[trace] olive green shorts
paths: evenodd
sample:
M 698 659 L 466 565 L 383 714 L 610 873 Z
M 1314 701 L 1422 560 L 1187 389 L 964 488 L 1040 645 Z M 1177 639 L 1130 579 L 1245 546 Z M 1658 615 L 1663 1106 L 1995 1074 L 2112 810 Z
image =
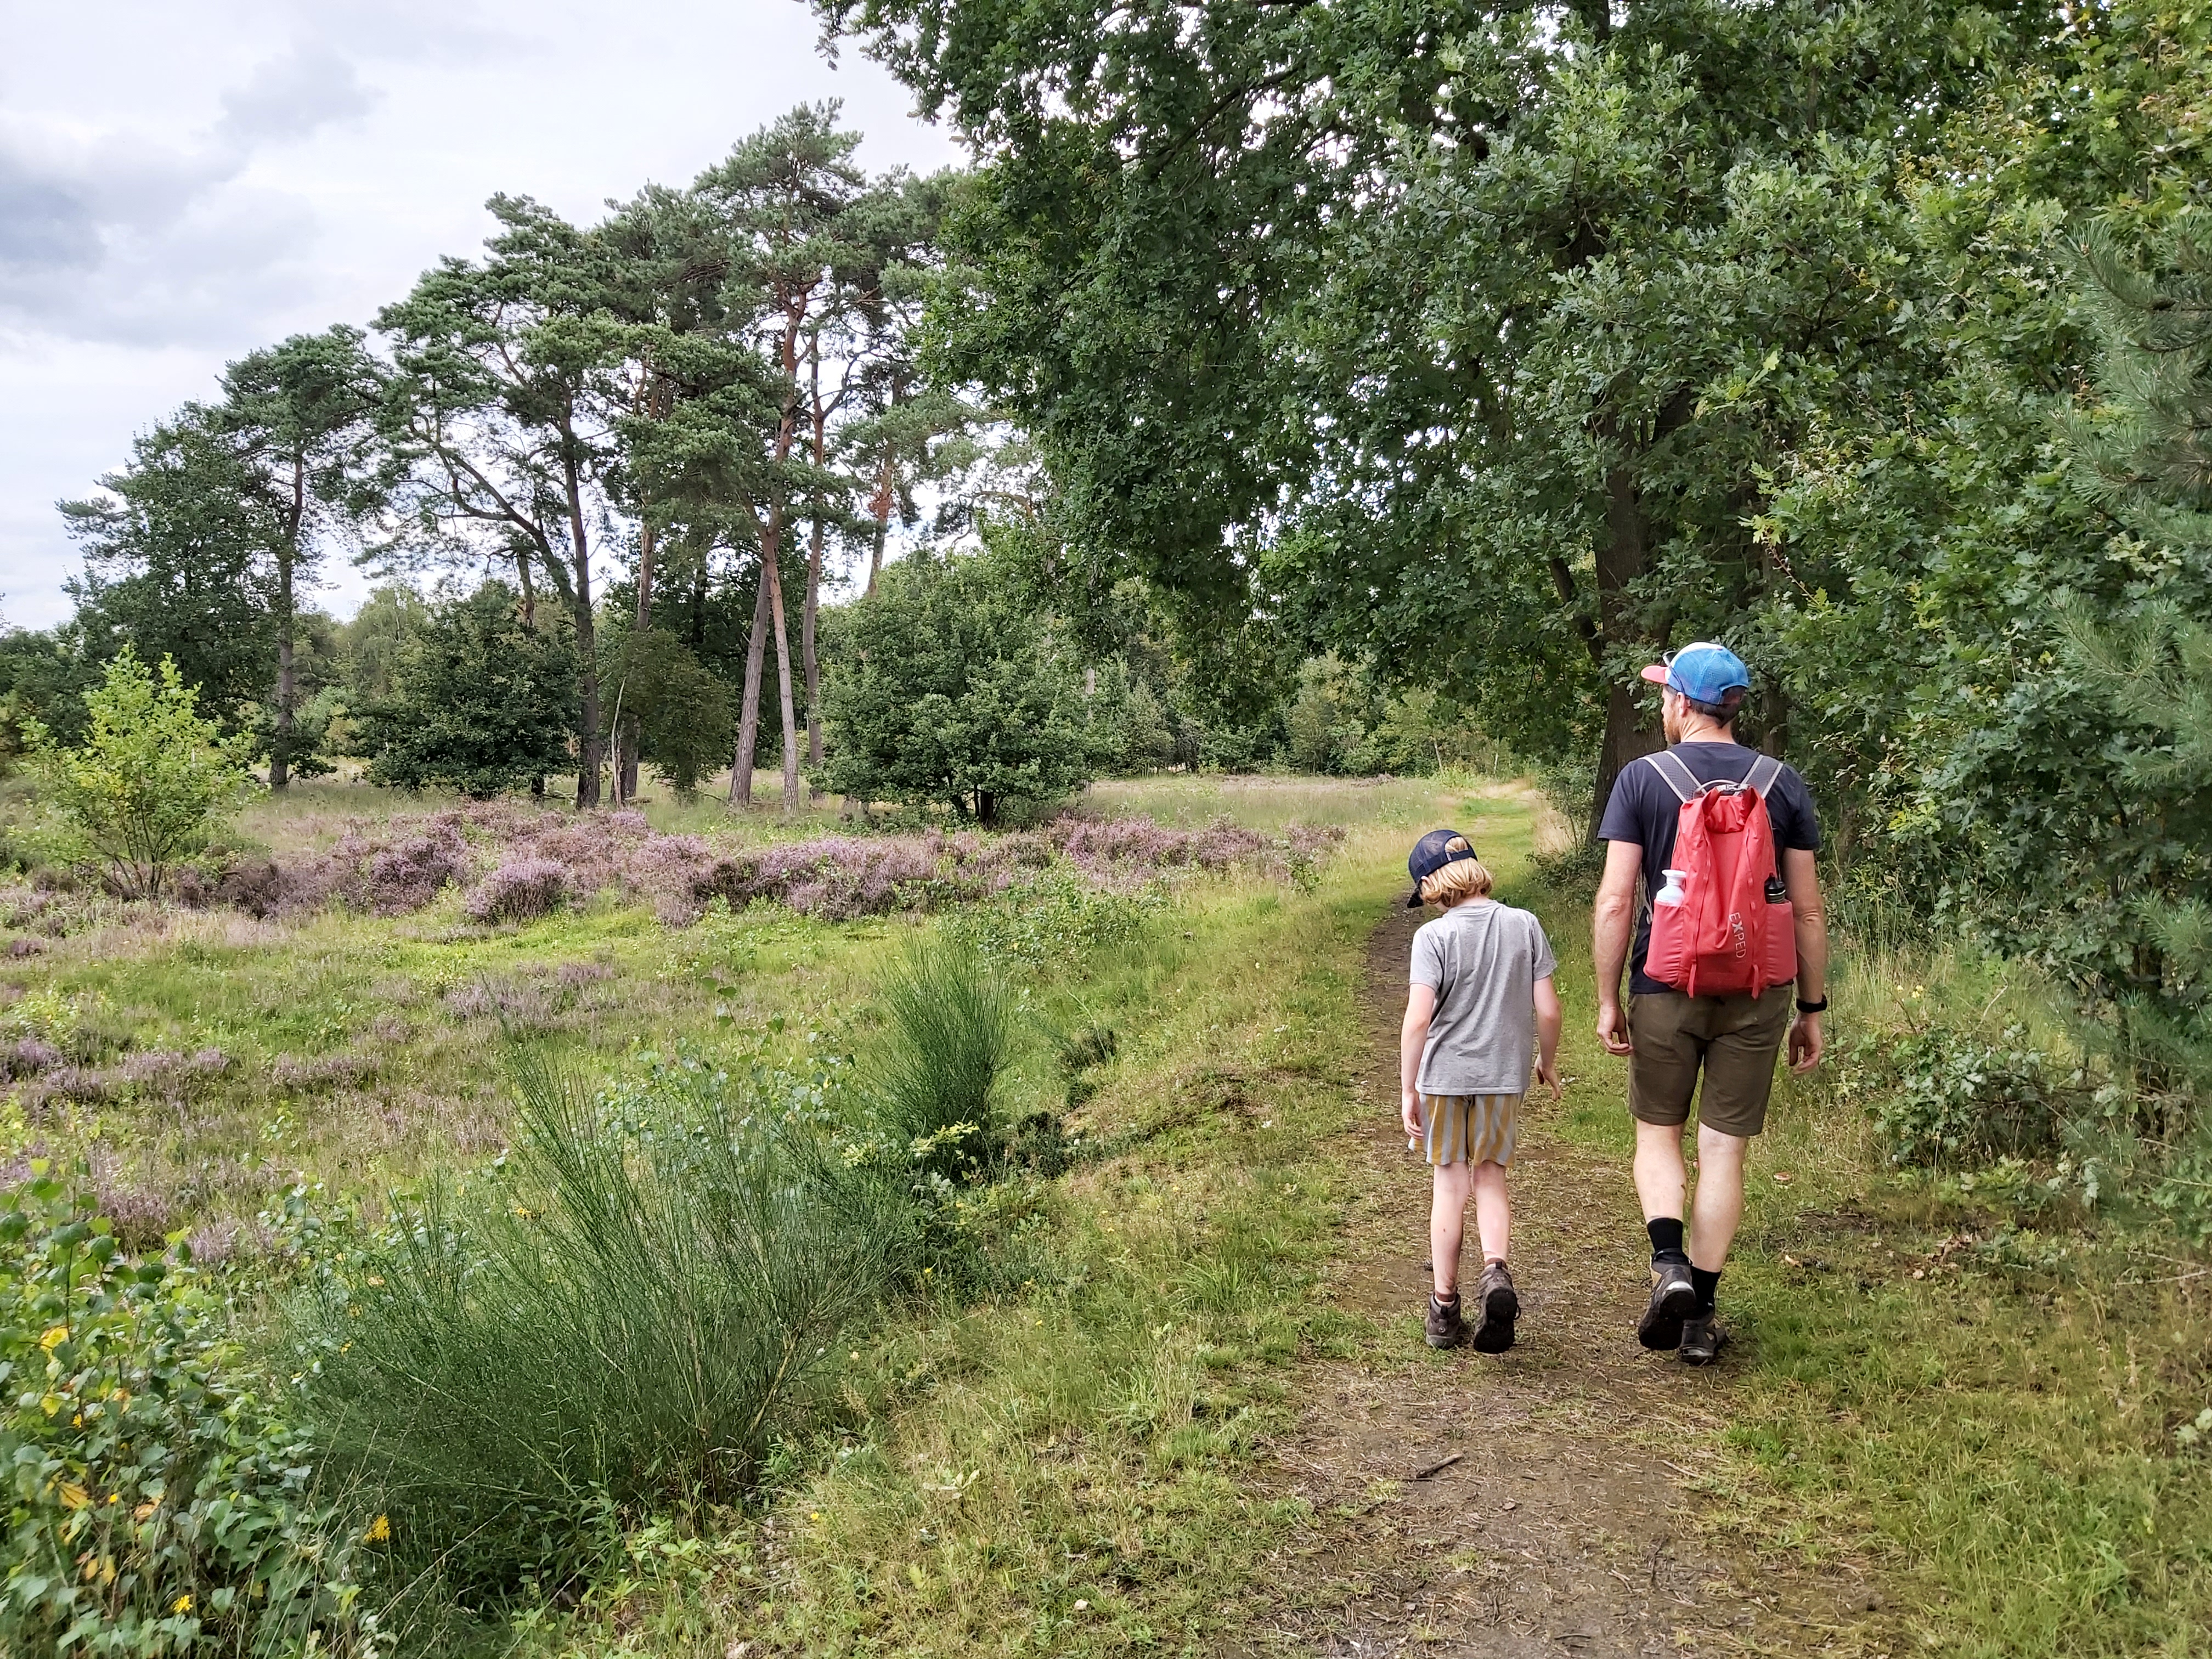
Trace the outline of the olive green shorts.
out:
M 1790 1023 L 1795 989 L 1793 983 L 1771 987 L 1756 999 L 1747 994 L 1694 997 L 1673 992 L 1631 996 L 1627 1019 L 1634 1052 L 1630 1060 L 1629 1108 L 1633 1118 L 1656 1125 L 1677 1127 L 1687 1121 L 1701 1070 L 1705 1082 L 1697 1108 L 1701 1126 L 1740 1137 L 1756 1136 L 1763 1128 L 1778 1060 Z

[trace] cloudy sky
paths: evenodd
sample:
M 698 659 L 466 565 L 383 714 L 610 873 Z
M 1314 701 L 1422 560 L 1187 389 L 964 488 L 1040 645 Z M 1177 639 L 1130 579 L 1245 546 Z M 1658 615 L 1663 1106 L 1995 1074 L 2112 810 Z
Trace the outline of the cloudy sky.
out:
M 531 195 L 576 218 L 648 181 L 685 183 L 741 137 L 799 101 L 842 98 L 847 122 L 867 132 L 866 165 L 933 167 L 957 159 L 948 138 L 912 118 L 904 92 L 848 48 L 835 69 L 817 52 L 815 21 L 797 0 L 629 0 L 619 6 L 548 0 L 100 0 L 68 7 L 0 0 L 0 616 L 16 626 L 43 627 L 67 615 L 61 583 L 76 562 L 52 507 L 122 461 L 132 434 L 187 398 L 208 394 L 224 362 L 291 331 L 368 319 L 441 253 L 475 252 L 489 227 L 480 204 L 496 190 Z M 323 602 L 349 611 L 362 584 L 342 571 Z

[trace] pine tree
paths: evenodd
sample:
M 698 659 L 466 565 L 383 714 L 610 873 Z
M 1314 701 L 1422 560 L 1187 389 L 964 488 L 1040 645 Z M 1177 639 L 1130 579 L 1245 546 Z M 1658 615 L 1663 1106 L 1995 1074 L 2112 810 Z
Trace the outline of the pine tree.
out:
M 2064 612 L 2062 664 L 2103 714 L 2122 798 L 2114 817 L 2132 832 L 2105 845 L 2100 878 L 2124 900 L 2127 971 L 2115 994 L 2124 1036 L 2146 1081 L 2157 1089 L 2185 1085 L 2200 1096 L 2212 1087 L 2212 620 L 2207 617 L 2206 573 L 2212 570 L 2212 259 L 2185 230 L 2156 249 L 2148 270 L 2124 258 L 2109 234 L 2095 229 L 2084 240 L 2083 259 L 2102 342 L 2099 406 L 2072 422 L 2073 447 L 2091 491 L 2117 520 L 2124 550 L 2147 568 L 2174 571 L 2132 615 L 2106 620 L 2076 606 Z

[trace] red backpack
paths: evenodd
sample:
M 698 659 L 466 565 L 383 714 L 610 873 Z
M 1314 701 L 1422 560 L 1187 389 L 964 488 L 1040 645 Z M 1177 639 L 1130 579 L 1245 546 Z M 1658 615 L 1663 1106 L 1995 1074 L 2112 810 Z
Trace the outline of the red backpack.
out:
M 1680 802 L 1673 860 L 1654 899 L 1645 975 L 1689 995 L 1757 994 L 1796 976 L 1793 910 L 1778 876 L 1771 822 L 1764 803 L 1782 768 L 1772 757 L 1759 757 L 1741 782 L 1701 783 L 1677 755 L 1666 750 L 1646 757 Z

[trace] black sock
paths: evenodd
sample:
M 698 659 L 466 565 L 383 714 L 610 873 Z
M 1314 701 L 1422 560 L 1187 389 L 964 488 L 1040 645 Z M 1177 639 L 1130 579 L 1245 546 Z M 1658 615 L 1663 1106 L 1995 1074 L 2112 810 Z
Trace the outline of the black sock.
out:
M 1651 1244 L 1655 1263 L 1686 1263 L 1688 1259 L 1684 1248 L 1684 1223 L 1678 1218 L 1656 1218 L 1647 1221 L 1647 1231 Z
M 1691 1272 L 1692 1283 L 1698 1299 L 1698 1316 L 1709 1318 L 1714 1312 L 1717 1285 L 1721 1277 L 1721 1272 L 1699 1269 L 1692 1266 Z

